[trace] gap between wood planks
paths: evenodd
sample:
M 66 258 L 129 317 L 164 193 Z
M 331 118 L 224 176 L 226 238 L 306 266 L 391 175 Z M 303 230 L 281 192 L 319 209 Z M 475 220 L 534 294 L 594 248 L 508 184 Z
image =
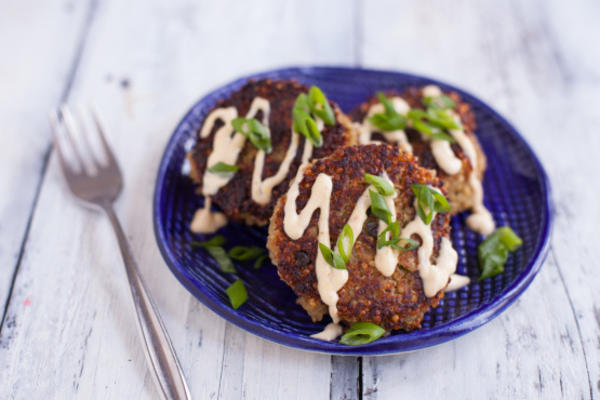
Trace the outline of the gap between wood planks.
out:
M 23 238 L 19 250 L 6 300 L 3 308 L 2 317 L 0 321 L 0 334 L 4 326 L 6 317 L 13 293 L 16 280 L 26 248 L 32 221 L 34 216 L 42 186 L 45 178 L 52 149 L 52 143 L 49 143 L 47 148 L 44 153 L 38 181 L 35 190 L 30 212 L 23 235 Z M 95 14 L 97 7 L 97 0 L 90 0 L 79 40 L 76 47 L 63 90 L 58 100 L 58 104 L 62 104 L 67 100 L 73 84 L 85 47 L 87 39 Z
M 555 252 L 553 248 L 551 248 L 549 254 L 553 259 L 555 263 L 560 279 L 562 285 L 568 300 L 570 308 L 573 314 L 577 330 L 578 336 L 582 350 L 587 374 L 588 383 L 589 387 L 590 399 L 594 399 L 593 388 L 592 383 L 585 346 L 581 329 L 580 325 L 572 299 L 565 281 L 562 272 L 561 267 Z

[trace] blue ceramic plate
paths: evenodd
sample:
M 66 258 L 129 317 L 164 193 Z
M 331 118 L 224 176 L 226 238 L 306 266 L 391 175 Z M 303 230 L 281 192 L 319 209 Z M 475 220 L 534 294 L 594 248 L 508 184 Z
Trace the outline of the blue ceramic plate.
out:
M 505 309 L 527 288 L 540 268 L 547 253 L 552 214 L 548 181 L 542 166 L 527 143 L 507 121 L 482 101 L 455 87 L 423 77 L 401 73 L 350 68 L 308 67 L 275 70 L 242 78 L 213 91 L 194 104 L 176 128 L 167 146 L 159 168 L 154 197 L 154 225 L 158 244 L 169 268 L 184 286 L 204 304 L 227 320 L 255 334 L 278 343 L 300 349 L 336 354 L 368 355 L 398 353 L 436 345 L 467 333 L 489 321 Z M 188 178 L 181 173 L 186 141 L 195 136 L 204 118 L 215 102 L 241 87 L 248 79 L 265 77 L 277 79 L 293 78 L 307 85 L 317 85 L 347 113 L 378 90 L 401 89 L 409 85 L 423 85 L 434 83 L 445 89 L 455 90 L 473 107 L 478 123 L 477 135 L 489 160 L 484 182 L 486 203 L 499 226 L 510 225 L 525 242 L 517 252 L 510 256 L 503 274 L 478 283 L 479 269 L 476 249 L 482 238 L 465 228 L 465 214 L 452 218 L 452 241 L 459 255 L 458 272 L 472 277 L 472 282 L 468 287 L 446 295 L 442 303 L 425 316 L 421 329 L 409 333 L 397 332 L 367 345 L 351 346 L 311 339 L 309 335 L 320 331 L 327 322 L 313 323 L 297 302 L 292 290 L 278 278 L 275 267 L 267 262 L 259 271 L 246 264 L 237 265 L 238 276 L 223 273 L 203 249 L 191 249 L 190 242 L 205 238 L 192 234 L 188 228 L 194 212 L 204 201 L 194 193 L 194 187 Z M 267 228 L 253 228 L 231 223 L 220 231 L 228 240 L 228 247 L 235 244 L 265 246 Z M 249 293 L 249 300 L 236 311 L 231 308 L 225 289 L 239 277 L 243 281 Z

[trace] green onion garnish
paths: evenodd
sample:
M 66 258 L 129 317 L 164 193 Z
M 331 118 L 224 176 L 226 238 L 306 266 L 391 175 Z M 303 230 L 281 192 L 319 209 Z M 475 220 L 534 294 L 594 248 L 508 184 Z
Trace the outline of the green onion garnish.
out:
M 430 224 L 434 212 L 443 213 L 448 212 L 450 209 L 447 199 L 437 190 L 429 186 L 421 184 L 412 184 L 411 188 L 417 199 L 417 213 L 426 225 Z
M 419 246 L 419 242 L 415 240 L 408 238 L 403 238 L 399 237 L 400 231 L 400 221 L 395 221 L 387 226 L 378 236 L 377 241 L 377 249 L 380 249 L 386 246 L 390 246 L 396 250 L 405 251 L 409 251 L 413 250 Z M 386 239 L 386 234 L 390 231 L 390 239 Z
M 243 261 L 252 260 L 260 257 L 266 254 L 266 249 L 256 246 L 235 246 L 230 249 L 228 253 L 231 258 L 238 261 Z
M 345 264 L 349 261 L 354 243 L 354 234 L 349 224 L 345 224 L 338 238 L 337 243 L 337 248 L 339 253 Z
M 406 117 L 398 113 L 394 108 L 390 100 L 389 101 L 381 91 L 377 95 L 384 108 L 384 113 L 376 113 L 367 119 L 378 129 L 382 131 L 391 131 L 404 129 L 406 125 Z
M 510 227 L 505 226 L 499 228 L 482 242 L 478 248 L 478 256 L 482 272 L 479 280 L 495 276 L 503 272 L 505 264 L 507 260 L 509 252 L 513 252 L 522 245 L 522 240 Z
M 438 109 L 427 109 L 427 118 L 430 123 L 444 129 L 462 129 L 462 125 L 456 122 L 454 118 L 444 110 Z
M 410 120 L 414 129 L 435 139 L 448 141 L 451 142 L 455 142 L 455 139 L 451 136 L 443 131 L 439 126 L 435 126 L 429 119 L 428 115 L 425 111 L 417 109 L 413 109 L 408 111 L 407 116 Z
M 260 269 L 262 266 L 264 262 L 268 257 L 268 256 L 269 255 L 265 254 L 256 259 L 254 263 L 254 269 Z
M 451 109 L 455 107 L 455 102 L 449 97 L 445 95 L 430 97 L 424 97 L 421 99 L 423 104 L 428 108 L 435 109 Z
M 319 87 L 315 86 L 312 86 L 309 91 L 308 96 L 308 105 L 312 113 L 321 119 L 325 124 L 330 125 L 335 125 L 335 116 L 333 111 L 326 97 Z
M 240 167 L 236 165 L 231 165 L 223 162 L 219 162 L 209 168 L 208 169 L 209 172 L 216 173 L 227 173 L 239 171 Z
M 319 248 L 325 260 L 328 264 L 334 268 L 339 269 L 346 269 L 346 264 L 343 258 L 338 254 L 334 252 L 327 246 L 319 242 Z
M 226 238 L 221 235 L 216 235 L 207 241 L 202 242 L 194 241 L 191 243 L 192 247 L 201 247 L 203 248 L 215 246 L 221 246 L 225 244 L 226 242 Z
M 371 200 L 371 204 L 370 208 L 373 215 L 385 222 L 389 225 L 391 221 L 392 214 L 388 207 L 386 202 L 383 196 L 379 193 L 373 190 L 369 190 L 370 200 Z
M 268 128 L 264 126 L 261 122 L 254 118 L 248 118 L 238 117 L 231 121 L 234 131 L 238 132 L 248 138 L 255 147 L 262 150 L 266 153 L 270 153 L 272 151 L 272 147 L 270 139 L 270 134 Z
M 232 261 L 223 247 L 221 247 L 226 241 L 224 237 L 220 235 L 217 235 L 207 241 L 203 242 L 199 242 L 195 241 L 191 243 L 192 247 L 201 247 L 205 249 L 217 263 L 222 271 L 228 273 L 237 273 Z
M 386 331 L 381 327 L 375 324 L 368 322 L 359 322 L 352 325 L 344 335 L 340 338 L 340 343 L 347 345 L 360 345 L 369 343 L 374 341 L 378 339 L 384 335 Z
M 377 189 L 378 193 L 384 196 L 390 196 L 394 194 L 394 189 L 391 183 L 387 179 L 371 174 L 365 173 L 364 178 L 366 182 L 372 185 Z
M 308 96 L 302 92 L 297 98 L 292 112 L 293 118 L 293 127 L 294 131 L 301 134 L 316 147 L 320 147 L 323 143 L 323 140 L 321 134 L 318 129 L 316 123 L 310 114 L 310 109 Z
M 248 295 L 245 287 L 242 281 L 238 279 L 231 285 L 225 290 L 229 298 L 231 304 L 234 309 L 238 309 L 241 305 L 247 301 Z

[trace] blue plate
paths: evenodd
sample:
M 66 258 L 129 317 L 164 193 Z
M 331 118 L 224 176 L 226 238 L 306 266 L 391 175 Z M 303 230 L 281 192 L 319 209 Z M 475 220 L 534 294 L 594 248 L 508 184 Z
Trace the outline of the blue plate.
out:
M 397 353 L 431 346 L 453 339 L 471 331 L 489 321 L 505 309 L 527 288 L 542 265 L 548 250 L 552 213 L 549 183 L 543 168 L 528 144 L 508 122 L 490 107 L 470 94 L 447 84 L 423 77 L 402 73 L 351 68 L 308 67 L 281 69 L 244 77 L 211 92 L 194 104 L 176 128 L 167 146 L 159 168 L 154 197 L 154 228 L 160 250 L 170 269 L 183 285 L 204 304 L 227 320 L 259 336 L 290 347 L 333 354 L 368 355 Z M 503 274 L 478 283 L 479 269 L 476 249 L 482 238 L 465 227 L 465 214 L 452 218 L 452 241 L 459 255 L 458 272 L 470 276 L 473 281 L 468 287 L 446 295 L 441 305 L 426 314 L 421 329 L 409 333 L 397 332 L 367 345 L 350 346 L 313 339 L 308 336 L 321 330 L 326 322 L 315 324 L 295 301 L 296 297 L 290 288 L 278 278 L 275 267 L 267 261 L 261 270 L 254 270 L 251 264 L 236 265 L 238 276 L 222 273 L 212 258 L 201 249 L 191 249 L 190 242 L 205 238 L 192 234 L 188 228 L 194 212 L 204 201 L 195 194 L 191 181 L 181 173 L 186 141 L 194 137 L 207 113 L 215 103 L 241 87 L 250 78 L 295 79 L 307 85 L 317 85 L 346 112 L 381 89 L 401 89 L 410 85 L 424 85 L 432 83 L 457 92 L 472 105 L 478 124 L 477 135 L 487 155 L 488 165 L 484 183 L 485 201 L 499 226 L 510 225 L 519 235 L 525 244 L 510 256 Z M 221 232 L 228 240 L 227 247 L 237 244 L 265 246 L 267 228 L 253 228 L 229 223 Z M 225 289 L 239 277 L 248 289 L 249 300 L 236 311 L 231 308 Z

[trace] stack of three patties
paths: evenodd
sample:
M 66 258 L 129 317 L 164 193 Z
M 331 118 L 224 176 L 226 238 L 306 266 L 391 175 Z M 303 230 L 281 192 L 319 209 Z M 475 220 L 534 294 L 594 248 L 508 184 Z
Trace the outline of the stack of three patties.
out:
M 483 205 L 481 182 L 485 168 L 485 157 L 475 136 L 475 119 L 469 106 L 454 93 L 443 93 L 437 86 L 409 87 L 400 93 L 387 91 L 371 98 L 346 115 L 317 88 L 310 88 L 295 81 L 265 80 L 249 82 L 229 97 L 218 102 L 208 114 L 188 158 L 192 166 L 190 176 L 198 185 L 198 194 L 205 196 L 205 207 L 197 212 L 191 229 L 204 234 L 214 231 L 230 220 L 257 226 L 269 225 L 268 247 L 271 260 L 278 270 L 279 276 L 297 293 L 298 302 L 316 322 L 326 314 L 341 323 L 372 322 L 387 330 L 398 329 L 409 330 L 418 328 L 426 311 L 439 303 L 456 269 L 457 256 L 449 241 L 450 215 L 470 208 L 474 213 L 467 219 L 470 226 L 484 234 L 494 229 L 493 220 Z M 440 196 L 449 201 L 446 206 Z

